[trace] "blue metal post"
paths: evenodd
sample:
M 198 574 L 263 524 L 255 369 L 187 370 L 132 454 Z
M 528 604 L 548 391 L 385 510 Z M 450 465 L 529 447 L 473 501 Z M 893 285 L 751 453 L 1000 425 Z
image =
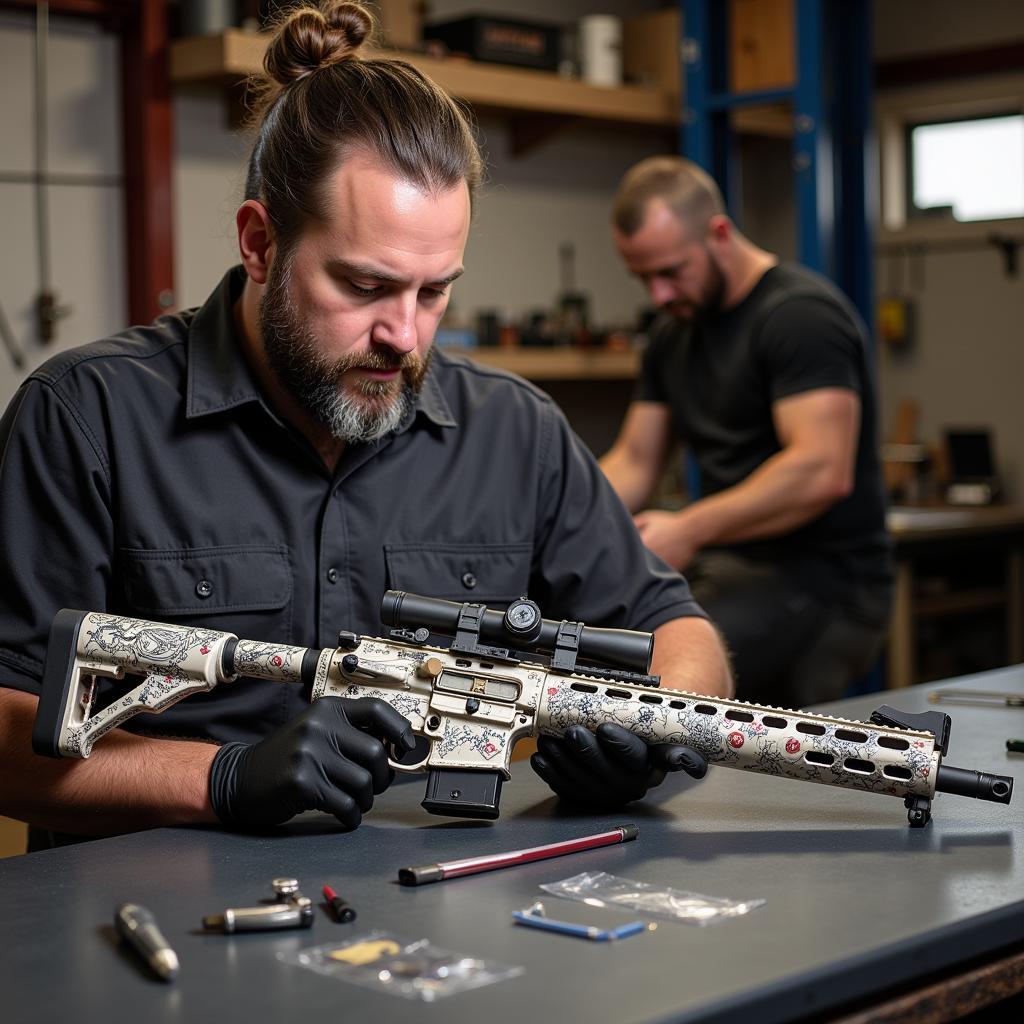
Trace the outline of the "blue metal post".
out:
M 680 0 L 682 35 L 681 41 L 683 65 L 683 104 L 680 134 L 681 152 L 709 172 L 713 174 L 712 128 L 707 99 L 712 93 L 711 80 L 710 14 L 706 0 Z
M 684 107 L 682 112 L 681 147 L 683 154 L 704 168 L 717 182 L 729 209 L 737 216 L 739 211 L 739 169 L 734 153 L 734 142 L 730 128 L 727 68 L 728 4 L 719 0 L 680 0 L 683 35 Z
M 837 256 L 836 279 L 857 307 L 870 331 L 875 318 L 873 228 L 878 214 L 877 155 L 871 114 L 872 88 L 871 4 L 842 4 L 836 9 L 835 88 L 836 92 L 834 148 L 837 156 L 836 183 L 837 201 Z
M 795 0 L 797 76 L 794 99 L 794 160 L 798 239 L 798 259 L 805 265 L 833 277 L 836 269 L 834 255 L 835 229 L 834 219 L 835 205 L 828 77 L 825 63 L 827 32 L 825 5 L 823 0 Z

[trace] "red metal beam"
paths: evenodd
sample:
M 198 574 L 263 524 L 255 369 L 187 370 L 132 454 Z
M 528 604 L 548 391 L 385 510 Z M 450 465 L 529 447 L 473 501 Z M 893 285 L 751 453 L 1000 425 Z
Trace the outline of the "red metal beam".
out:
M 48 0 L 51 14 L 92 19 L 119 36 L 121 47 L 122 135 L 125 184 L 127 301 L 130 323 L 146 323 L 174 304 L 172 177 L 173 141 L 168 62 L 168 21 L 167 0 Z M 31 13 L 37 8 L 36 0 L 0 0 L 0 9 L 16 9 Z
M 168 60 L 167 0 L 147 0 L 137 6 L 135 16 L 125 24 L 121 37 L 123 129 L 127 244 L 128 310 L 130 323 L 145 323 L 174 305 L 172 176 L 173 140 Z

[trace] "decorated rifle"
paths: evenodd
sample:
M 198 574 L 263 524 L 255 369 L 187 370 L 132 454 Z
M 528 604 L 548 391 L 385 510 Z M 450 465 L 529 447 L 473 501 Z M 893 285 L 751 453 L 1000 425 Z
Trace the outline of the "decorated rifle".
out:
M 337 648 L 315 649 L 242 639 L 230 633 L 101 613 L 61 610 L 51 628 L 41 696 L 33 733 L 33 747 L 38 754 L 87 758 L 99 737 L 140 712 L 161 712 L 184 697 L 244 678 L 306 685 L 313 701 L 325 695 L 386 700 L 428 741 L 426 754 L 414 763 L 390 760 L 396 771 L 428 773 L 424 808 L 432 813 L 475 818 L 497 818 L 502 782 L 510 777 L 511 752 L 518 739 L 543 734 L 559 736 L 575 724 L 594 730 L 603 722 L 615 722 L 649 743 L 687 743 L 715 765 L 902 798 L 914 828 L 928 824 L 935 793 L 942 792 L 1009 804 L 1013 778 L 944 765 L 952 722 L 944 712 L 908 714 L 883 705 L 864 723 L 660 688 L 658 677 L 649 675 L 654 635 L 544 619 L 537 604 L 522 597 L 504 612 L 389 590 L 382 600 L 381 621 L 393 628 L 386 639 L 340 632 Z M 139 684 L 100 709 L 97 698 L 101 678 L 143 677 Z M 434 635 L 449 639 L 448 647 L 429 643 Z

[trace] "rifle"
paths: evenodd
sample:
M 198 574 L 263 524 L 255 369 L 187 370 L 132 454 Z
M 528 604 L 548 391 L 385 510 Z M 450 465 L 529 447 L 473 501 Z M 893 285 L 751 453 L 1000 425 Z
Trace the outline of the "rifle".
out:
M 1011 801 L 1013 778 L 944 765 L 951 725 L 949 715 L 935 711 L 911 715 L 883 705 L 866 723 L 659 688 L 660 678 L 648 674 L 654 641 L 653 634 L 544 619 L 536 603 L 522 597 L 503 613 L 474 603 L 459 603 L 388 590 L 382 599 L 381 620 L 393 628 L 385 639 L 341 631 L 337 648 L 315 649 L 241 639 L 230 633 L 93 612 L 60 610 L 51 628 L 40 701 L 33 731 L 33 750 L 46 756 L 88 757 L 97 739 L 139 712 L 160 712 L 192 692 L 204 692 L 242 677 L 306 685 L 313 701 L 325 695 L 380 698 L 395 707 L 429 743 L 428 754 L 413 765 L 390 759 L 395 771 L 429 773 L 423 807 L 431 813 L 473 818 L 497 818 L 502 781 L 510 778 L 511 749 L 520 738 L 541 734 L 560 735 L 573 724 L 595 729 L 603 722 L 615 722 L 649 742 L 685 743 L 716 765 L 903 798 L 911 827 L 927 825 L 937 791 L 1007 804 Z M 96 707 L 100 678 L 122 679 L 142 675 L 142 683 L 100 709 Z M 428 645 L 432 633 L 451 639 L 447 648 Z

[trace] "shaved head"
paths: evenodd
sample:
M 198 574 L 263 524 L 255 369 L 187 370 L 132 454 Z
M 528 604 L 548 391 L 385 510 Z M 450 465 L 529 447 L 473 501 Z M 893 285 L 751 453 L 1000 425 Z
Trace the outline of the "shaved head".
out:
M 647 159 L 634 166 L 624 177 L 617 192 L 613 208 L 612 218 L 615 229 L 623 235 L 632 237 L 643 224 L 652 200 L 661 199 L 694 238 L 702 238 L 712 217 L 726 212 L 720 191 L 712 178 L 697 165 L 681 157 L 661 156 Z

